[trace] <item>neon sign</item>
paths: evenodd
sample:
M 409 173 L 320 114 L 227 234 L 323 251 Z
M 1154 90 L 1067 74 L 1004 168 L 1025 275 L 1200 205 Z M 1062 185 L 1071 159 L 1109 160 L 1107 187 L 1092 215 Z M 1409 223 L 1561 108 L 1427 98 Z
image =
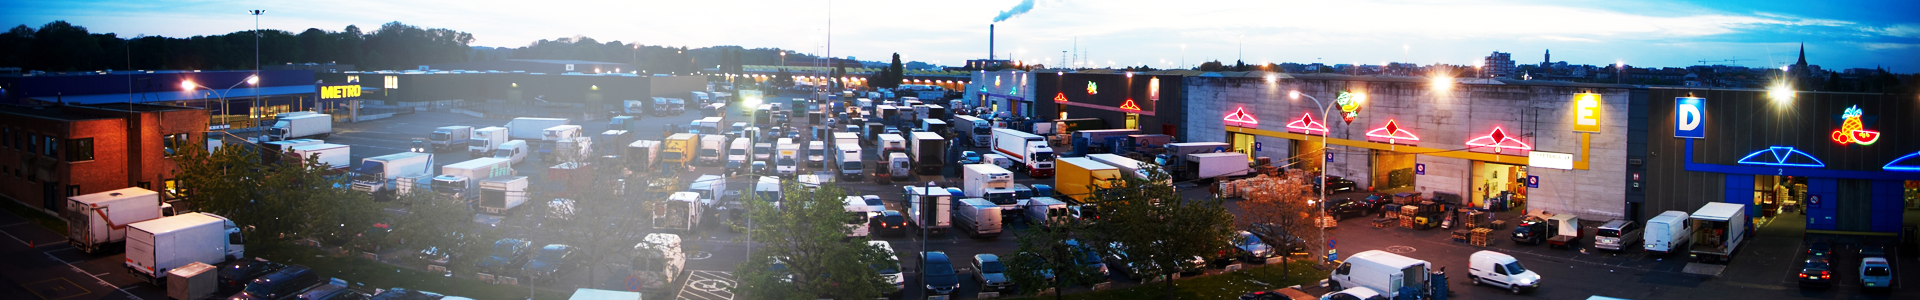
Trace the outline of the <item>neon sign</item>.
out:
M 1484 151 L 1488 149 L 1495 153 L 1499 153 L 1504 150 L 1531 151 L 1531 146 L 1526 143 L 1507 135 L 1502 128 L 1496 126 L 1492 132 L 1488 135 L 1474 138 L 1467 142 L 1469 149 L 1477 151 Z
M 1343 113 L 1344 121 L 1349 124 L 1356 118 L 1358 113 L 1363 108 L 1359 105 L 1366 100 L 1366 95 L 1363 93 L 1342 92 L 1337 95 L 1336 102 Z
M 1743 164 L 1798 167 L 1804 167 L 1821 168 L 1825 167 L 1824 163 L 1811 155 L 1805 152 L 1796 149 L 1792 147 L 1786 147 L 1774 146 L 1767 149 L 1753 152 L 1739 160 L 1738 163 Z
M 1883 166 L 1883 170 L 1894 171 L 1920 172 L 1920 152 L 1916 152 L 1896 159 Z
M 1573 131 L 1580 132 L 1588 132 L 1597 133 L 1601 132 L 1601 98 L 1599 94 L 1587 93 L 1576 94 L 1575 101 L 1575 121 L 1573 127 Z
M 1119 108 L 1123 110 L 1133 111 L 1137 112 L 1142 110 L 1132 99 L 1127 99 Z
M 1407 130 L 1397 125 L 1396 120 L 1390 119 L 1385 126 L 1367 131 L 1368 141 L 1383 142 L 1390 144 L 1400 144 L 1411 145 L 1415 144 L 1420 140 L 1418 136 Z
M 1302 118 L 1291 122 L 1286 125 L 1288 132 L 1309 134 L 1318 135 L 1323 135 L 1328 132 L 1327 126 L 1315 120 L 1311 117 L 1311 113 L 1305 113 Z
M 1230 125 L 1233 123 L 1239 123 L 1243 124 L 1247 127 L 1255 126 L 1259 123 L 1255 117 L 1244 110 L 1244 107 L 1241 107 L 1222 118 L 1223 120 Z
M 1064 92 L 1060 92 L 1055 95 L 1057 96 L 1053 98 L 1054 101 L 1059 102 L 1068 102 L 1068 99 L 1064 96 Z
M 1160 94 L 1159 90 L 1160 82 L 1158 77 L 1152 77 L 1149 81 L 1148 95 L 1150 101 L 1156 101 L 1160 100 Z
M 1086 90 L 1089 95 L 1092 95 L 1097 94 L 1098 90 L 1097 82 L 1089 81 L 1087 85 Z
M 1835 142 L 1843 145 L 1847 144 L 1870 145 L 1877 141 L 1880 135 L 1879 131 L 1865 130 L 1864 125 L 1861 119 L 1864 112 L 1855 105 L 1843 111 L 1841 128 L 1831 132 L 1829 137 Z

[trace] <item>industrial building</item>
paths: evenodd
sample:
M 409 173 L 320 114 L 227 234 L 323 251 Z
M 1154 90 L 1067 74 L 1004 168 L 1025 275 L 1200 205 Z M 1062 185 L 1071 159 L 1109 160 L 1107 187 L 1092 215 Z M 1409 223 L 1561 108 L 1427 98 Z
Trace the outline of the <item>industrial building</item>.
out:
M 95 193 L 130 187 L 139 187 L 163 192 L 164 199 L 177 198 L 179 187 L 173 177 L 180 169 L 171 157 L 194 147 L 205 147 L 208 124 L 208 109 L 143 103 L 107 103 L 85 104 L 71 103 L 38 106 L 0 106 L 0 195 L 28 206 L 58 214 L 62 208 L 61 200 L 71 196 Z

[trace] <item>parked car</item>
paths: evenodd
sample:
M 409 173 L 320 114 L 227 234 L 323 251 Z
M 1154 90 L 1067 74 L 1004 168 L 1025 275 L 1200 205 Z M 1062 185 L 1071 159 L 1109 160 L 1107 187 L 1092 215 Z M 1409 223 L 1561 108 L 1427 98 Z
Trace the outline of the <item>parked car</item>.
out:
M 1264 242 L 1276 248 L 1277 255 L 1296 256 L 1304 256 L 1313 254 L 1306 249 L 1308 244 L 1303 238 L 1286 233 L 1282 230 L 1276 229 L 1275 225 L 1263 223 L 1253 225 L 1257 230 L 1253 233 Z
M 1160 274 L 1142 274 L 1142 272 L 1155 272 L 1166 271 L 1153 262 L 1142 265 L 1136 265 L 1130 261 L 1131 257 L 1126 251 L 1126 246 L 1118 242 L 1110 243 L 1111 252 L 1105 257 L 1110 260 L 1109 265 L 1118 266 L 1121 273 L 1130 279 L 1139 280 L 1144 280 Z M 1195 256 L 1190 259 L 1179 261 L 1175 268 L 1181 273 L 1187 273 L 1204 270 L 1206 261 L 1203 257 Z
M 1860 277 L 1863 288 L 1878 289 L 1883 289 L 1890 288 L 1893 272 L 1892 267 L 1887 259 L 1884 257 L 1863 257 L 1860 269 Z
M 1035 263 L 1031 265 L 1043 265 L 1047 260 L 1042 256 L 1028 252 L 1021 252 L 1017 254 L 1017 259 L 1029 260 Z M 1048 281 L 1055 281 L 1054 270 L 1037 270 L 1040 276 L 1044 278 Z
M 1325 295 L 1320 299 L 1325 300 L 1387 300 L 1387 298 L 1379 293 L 1371 289 L 1362 287 L 1355 287 Z
M 255 279 L 246 286 L 243 291 L 227 298 L 233 300 L 272 300 L 291 299 L 297 295 L 323 283 L 315 272 L 303 266 L 292 265 L 272 273 L 267 274 Z
M 978 164 L 983 162 L 983 157 L 980 153 L 973 151 L 962 151 L 960 157 L 959 163 L 963 165 L 968 164 Z
M 1070 250 L 1076 252 L 1075 255 L 1076 264 L 1084 268 L 1098 270 L 1100 276 L 1104 278 L 1111 275 L 1110 269 L 1100 256 L 1091 247 L 1080 244 L 1077 240 L 1070 239 L 1064 242 Z
M 1333 176 L 1329 175 L 1325 177 L 1324 186 L 1317 181 L 1315 187 L 1318 192 L 1322 186 L 1327 187 L 1326 192 L 1328 193 L 1339 192 L 1356 191 L 1358 188 L 1357 183 L 1339 176 Z
M 423 249 L 416 254 L 416 259 L 431 265 L 446 266 L 452 257 L 450 250 L 434 246 L 430 246 Z
M 1368 215 L 1372 211 L 1376 209 L 1366 202 L 1357 200 L 1350 198 L 1341 198 L 1325 202 L 1326 208 L 1338 221 L 1353 217 L 1363 217 Z
M 1799 272 L 1798 279 L 1799 286 L 1803 288 L 1812 287 L 1827 287 L 1831 286 L 1832 275 L 1830 270 L 1831 266 L 1828 260 L 1824 257 L 1809 257 L 1803 264 Z
M 523 268 L 523 275 L 533 280 L 550 279 L 562 271 L 574 259 L 573 254 L 576 249 L 571 246 L 563 244 L 550 244 L 540 249 L 533 258 L 529 260 Z
M 1857 252 L 1861 258 L 1870 257 L 1886 257 L 1886 251 L 1884 246 L 1874 245 L 1869 244 L 1865 246 L 1861 246 Z
M 371 297 L 369 294 L 352 289 L 343 282 L 333 282 L 335 283 L 318 286 L 296 296 L 297 299 L 304 300 L 366 300 Z
M 218 278 L 221 289 L 237 288 L 245 286 L 254 279 L 267 274 L 278 271 L 287 267 L 287 265 L 268 261 L 258 258 L 248 260 L 242 260 L 236 261 L 233 265 L 219 269 Z
M 945 252 L 937 251 L 921 252 L 920 268 L 921 272 L 921 281 L 925 286 L 927 294 L 940 295 L 949 295 L 959 288 L 960 283 L 950 260 Z
M 1308 294 L 1301 290 L 1296 288 L 1289 287 L 1279 289 L 1260 291 L 1249 292 L 1240 296 L 1237 300 L 1301 300 L 1320 299 Z
M 880 233 L 892 236 L 904 236 L 906 232 L 906 219 L 898 210 L 887 210 L 882 212 L 880 216 L 874 219 L 881 225 L 876 227 Z
M 506 238 L 495 242 L 490 255 L 477 263 L 476 268 L 479 272 L 496 274 L 508 270 L 518 269 L 520 265 L 526 262 L 527 258 L 526 254 L 531 248 L 531 241 L 512 238 Z
M 1004 293 L 1014 291 L 1014 285 L 1010 278 L 1006 273 L 1006 267 L 1001 262 L 996 254 L 974 254 L 972 265 L 974 269 L 975 279 L 982 287 L 982 291 L 1000 292 Z
M 1823 258 L 1832 256 L 1832 247 L 1828 242 L 1822 241 L 1817 241 L 1809 244 L 1805 255 L 1810 258 L 1817 257 L 1821 257 Z
M 445 298 L 445 296 L 437 293 L 395 287 L 397 288 L 385 289 L 379 293 L 372 296 L 370 300 L 435 300 Z
M 1229 247 L 1234 252 L 1229 256 L 1244 262 L 1264 262 L 1268 259 L 1277 255 L 1276 250 L 1251 232 L 1242 230 L 1235 233 L 1241 240 L 1237 242 L 1229 241 Z
M 869 265 L 873 268 L 884 278 L 893 285 L 893 289 L 885 294 L 894 295 L 898 295 L 904 291 L 905 285 L 904 275 L 901 271 L 901 265 L 899 257 L 887 241 L 867 241 L 870 246 L 881 248 L 884 252 L 883 261 Z
M 1547 232 L 1547 228 L 1546 223 L 1539 221 L 1524 221 L 1515 227 L 1511 239 L 1517 243 L 1534 244 L 1539 244 L 1544 243 L 1547 238 L 1551 233 Z
M 1482 250 L 1470 255 L 1469 272 L 1469 281 L 1474 285 L 1486 284 L 1505 288 L 1515 295 L 1537 289 L 1540 285 L 1542 279 L 1539 274 L 1526 268 L 1512 256 L 1503 253 Z

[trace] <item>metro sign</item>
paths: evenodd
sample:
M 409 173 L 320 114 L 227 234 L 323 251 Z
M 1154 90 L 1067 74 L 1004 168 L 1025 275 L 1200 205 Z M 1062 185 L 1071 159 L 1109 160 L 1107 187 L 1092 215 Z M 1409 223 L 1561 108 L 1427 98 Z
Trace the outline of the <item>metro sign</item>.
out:
M 1420 140 L 1418 136 L 1414 134 L 1410 131 L 1397 125 L 1397 120 L 1390 119 L 1385 126 L 1373 129 L 1367 132 L 1368 140 L 1375 142 L 1382 142 L 1390 144 L 1411 145 L 1415 145 Z
M 1329 130 L 1325 125 L 1313 119 L 1310 112 L 1305 114 L 1302 118 L 1291 122 L 1286 125 L 1288 132 L 1315 135 L 1325 135 Z
M 1141 108 L 1131 99 L 1127 99 L 1119 108 L 1126 111 L 1130 111 L 1137 112 L 1141 111 Z
M 1485 152 L 1500 153 L 1504 150 L 1514 150 L 1516 154 L 1520 152 L 1530 151 L 1532 149 L 1530 145 L 1515 138 L 1505 133 L 1503 128 L 1496 126 L 1489 135 L 1474 138 L 1468 141 L 1469 150 L 1477 152 Z
M 1255 117 L 1244 110 L 1244 107 L 1240 107 L 1223 117 L 1223 121 L 1229 125 L 1236 125 L 1233 123 L 1238 123 L 1243 127 L 1255 127 L 1259 123 Z

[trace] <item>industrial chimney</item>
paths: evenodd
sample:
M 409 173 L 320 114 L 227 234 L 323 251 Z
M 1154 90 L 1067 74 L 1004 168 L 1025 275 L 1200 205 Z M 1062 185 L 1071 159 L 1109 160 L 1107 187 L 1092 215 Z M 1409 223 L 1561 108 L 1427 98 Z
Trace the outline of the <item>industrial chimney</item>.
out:
M 995 26 L 994 24 L 990 24 L 989 39 L 989 61 L 995 60 L 994 44 Z

